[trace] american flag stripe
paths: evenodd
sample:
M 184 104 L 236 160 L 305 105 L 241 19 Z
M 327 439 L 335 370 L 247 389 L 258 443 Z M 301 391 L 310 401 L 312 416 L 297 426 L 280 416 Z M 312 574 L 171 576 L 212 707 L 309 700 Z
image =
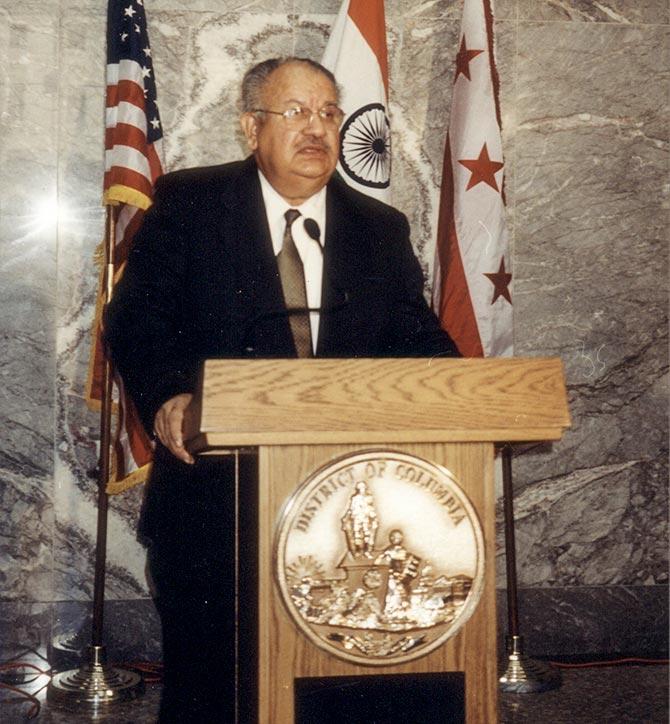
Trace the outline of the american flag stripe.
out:
M 137 127 L 121 124 L 113 131 L 108 131 L 106 138 L 109 145 L 108 150 L 114 152 L 107 153 L 105 163 L 106 171 L 115 166 L 127 166 L 133 170 L 145 175 L 152 185 L 162 173 L 162 164 L 160 158 L 162 154 L 162 145 L 160 141 L 147 147 L 144 134 Z
M 125 260 L 127 256 L 122 247 L 124 243 L 130 245 L 135 234 L 138 231 L 142 221 L 143 215 L 142 211 L 131 205 L 127 204 L 120 206 L 117 214 L 116 233 L 116 242 L 117 254 L 120 260 Z
M 115 272 L 118 280 L 123 270 L 133 239 L 139 228 L 142 222 L 143 216 L 143 212 L 139 209 L 126 203 L 118 209 L 116 228 L 116 255 L 118 260 Z
M 122 380 L 118 379 L 119 393 L 122 397 L 124 402 L 119 408 L 119 431 L 115 443 L 116 468 L 120 471 L 131 471 L 137 468 L 136 462 L 137 450 L 141 449 L 146 439 L 146 434 L 140 423 L 139 418 L 132 402 L 125 393 Z
M 106 67 L 107 83 L 108 86 L 115 86 L 126 79 L 135 82 L 141 90 L 144 88 L 144 78 L 143 65 L 137 61 L 130 58 L 121 58 L 115 62 L 109 62 Z
M 106 163 L 106 170 L 112 172 L 119 170 L 121 173 L 128 170 L 134 173 L 140 174 L 147 182 L 151 187 L 151 172 L 148 158 L 143 152 L 134 147 L 127 145 L 118 144 L 114 146 L 114 150 L 113 154 L 109 154 Z
M 146 136 L 145 132 L 136 126 L 124 123 L 112 128 L 108 128 L 105 135 L 106 145 L 107 150 L 111 150 L 115 144 L 133 147 L 141 152 L 146 145 Z M 110 162 L 106 159 L 106 164 L 109 168 Z M 107 159 L 112 157 L 108 153 Z
M 148 159 L 151 172 L 151 177 L 154 185 L 159 176 L 161 176 L 163 172 L 162 155 L 163 157 L 162 139 L 159 139 L 149 146 L 148 146 L 146 154 Z
M 112 85 L 108 85 L 106 91 L 106 100 L 108 112 L 121 113 L 117 107 L 120 102 L 124 101 L 139 109 L 140 113 L 144 115 L 143 107 L 144 99 L 143 88 L 137 83 L 142 82 L 136 79 L 125 79 Z
M 146 117 L 143 111 L 132 103 L 125 101 L 118 101 L 116 106 L 107 110 L 106 119 L 106 135 L 111 135 L 113 140 L 116 133 L 119 133 L 122 129 L 119 128 L 120 125 L 128 125 L 135 128 L 142 133 L 146 143 L 147 130 Z

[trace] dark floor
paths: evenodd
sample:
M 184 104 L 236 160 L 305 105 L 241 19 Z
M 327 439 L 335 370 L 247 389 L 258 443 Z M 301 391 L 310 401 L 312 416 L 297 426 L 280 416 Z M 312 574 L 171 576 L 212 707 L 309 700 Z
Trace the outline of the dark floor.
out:
M 499 721 L 508 724 L 618 724 L 628 722 L 637 724 L 668 723 L 668 667 L 664 665 L 622 665 L 563 670 L 563 683 L 560 689 L 539 694 L 501 694 Z M 42 705 L 39 714 L 32 720 L 45 724 L 77 724 L 94 721 L 112 722 L 116 724 L 149 724 L 155 721 L 160 692 L 159 685 L 150 685 L 141 699 L 121 705 L 96 718 L 82 711 L 74 712 L 59 710 L 44 701 L 44 690 L 39 695 Z M 3 724 L 12 724 L 29 721 L 29 703 L 22 703 L 9 692 L 5 691 L 1 693 L 0 720 Z M 46 676 L 30 684 L 30 691 L 36 691 L 46 684 Z M 406 722 L 402 724 L 439 724 L 436 722 Z M 351 721 L 342 724 L 357 724 Z

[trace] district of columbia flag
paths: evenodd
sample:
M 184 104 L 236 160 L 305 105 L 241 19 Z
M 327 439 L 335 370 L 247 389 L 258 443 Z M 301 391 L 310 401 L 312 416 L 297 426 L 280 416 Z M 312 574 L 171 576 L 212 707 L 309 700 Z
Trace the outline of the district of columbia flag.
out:
M 115 216 L 114 266 L 117 281 L 122 272 L 135 233 L 139 227 L 144 212 L 152 203 L 154 183 L 163 172 L 162 155 L 162 129 L 157 104 L 156 87 L 144 5 L 144 0 L 108 0 L 105 165 L 103 188 L 103 201 Z M 124 393 L 122 381 L 115 377 L 118 418 L 114 437 L 112 473 L 108 488 L 109 494 L 119 492 L 145 480 L 148 474 L 152 448 L 131 400 Z M 100 408 L 105 352 L 101 336 L 101 323 L 104 294 L 101 274 L 93 333 L 93 345 L 89 367 L 88 398 L 90 406 Z
M 495 67 L 492 0 L 464 0 L 462 24 L 456 63 L 449 126 L 446 140 L 440 202 L 433 291 L 433 305 L 442 323 L 465 357 L 510 356 L 513 352 L 512 273 L 505 213 L 503 176 L 504 172 L 498 92 L 498 75 Z
M 321 63 L 334 74 L 342 93 L 341 104 L 345 116 L 341 130 L 341 145 L 338 171 L 348 184 L 362 192 L 386 202 L 390 201 L 391 151 L 390 125 L 388 115 L 388 69 L 384 4 L 383 0 L 344 0 L 334 24 Z

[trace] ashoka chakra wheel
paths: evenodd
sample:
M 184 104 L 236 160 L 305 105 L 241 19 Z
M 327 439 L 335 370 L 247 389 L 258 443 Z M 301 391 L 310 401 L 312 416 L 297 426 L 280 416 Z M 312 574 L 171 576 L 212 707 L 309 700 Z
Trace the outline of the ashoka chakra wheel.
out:
M 371 103 L 360 108 L 348 117 L 342 128 L 341 141 L 340 162 L 345 172 L 360 184 L 374 188 L 387 188 L 390 182 L 391 154 L 390 125 L 383 105 L 379 103 Z

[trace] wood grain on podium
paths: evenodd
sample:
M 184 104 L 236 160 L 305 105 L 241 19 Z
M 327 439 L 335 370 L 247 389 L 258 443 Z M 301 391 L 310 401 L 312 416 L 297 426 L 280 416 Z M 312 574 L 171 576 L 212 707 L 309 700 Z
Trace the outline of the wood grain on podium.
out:
M 196 451 L 210 446 L 280 444 L 315 444 L 359 441 L 363 429 L 365 442 L 467 441 L 476 430 L 478 440 L 495 441 L 557 440 L 570 423 L 561 362 L 557 359 L 402 359 L 208 360 L 205 365 L 202 412 L 195 417 L 191 445 Z

